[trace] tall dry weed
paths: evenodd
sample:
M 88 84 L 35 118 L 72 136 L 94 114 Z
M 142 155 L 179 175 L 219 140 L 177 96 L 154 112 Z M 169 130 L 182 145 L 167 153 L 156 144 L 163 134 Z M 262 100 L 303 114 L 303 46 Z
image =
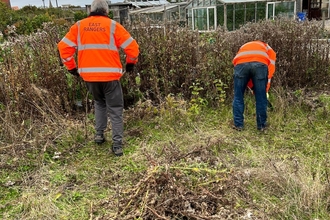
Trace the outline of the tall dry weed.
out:
M 326 88 L 325 84 L 329 79 L 329 42 L 321 37 L 325 34 L 318 22 L 297 22 L 293 20 L 280 19 L 272 21 L 268 20 L 255 23 L 249 23 L 238 30 L 229 32 L 219 28 L 216 32 L 202 33 L 194 31 L 175 23 L 152 25 L 147 22 L 135 24 L 126 24 L 127 28 L 140 45 L 141 54 L 134 73 L 124 75 L 122 79 L 126 107 L 131 106 L 141 99 L 159 103 L 170 95 L 178 96 L 188 101 L 196 97 L 196 88 L 198 91 L 198 96 L 208 107 L 217 107 L 231 102 L 233 86 L 232 74 L 233 70 L 232 60 L 240 46 L 248 41 L 258 39 L 263 40 L 270 44 L 277 53 L 276 71 L 273 80 L 271 91 L 282 91 L 295 90 L 301 88 Z M 10 123 L 17 124 L 31 117 L 36 119 L 51 118 L 54 112 L 64 115 L 69 114 L 75 114 L 76 107 L 75 103 L 77 99 L 87 100 L 85 86 L 81 80 L 72 78 L 64 67 L 60 67 L 58 57 L 56 44 L 64 35 L 69 26 L 46 24 L 42 30 L 35 34 L 28 36 L 16 36 L 11 38 L 1 47 L 0 82 L 1 91 L 0 96 L 1 111 L 5 113 L 1 123 Z

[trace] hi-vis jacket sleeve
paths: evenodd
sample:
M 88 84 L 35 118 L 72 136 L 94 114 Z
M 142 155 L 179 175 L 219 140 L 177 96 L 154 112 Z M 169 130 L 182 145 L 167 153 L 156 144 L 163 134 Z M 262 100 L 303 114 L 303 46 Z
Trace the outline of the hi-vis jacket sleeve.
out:
M 274 50 L 268 45 L 267 44 L 268 48 L 268 51 L 267 51 L 270 61 L 270 63 L 268 67 L 268 77 L 270 80 L 273 76 L 275 72 L 275 66 L 276 58 L 276 54 Z
M 267 43 L 268 52 L 267 50 L 267 53 L 269 57 L 270 62 L 268 66 L 268 82 L 266 88 L 267 94 L 270 88 L 271 82 L 271 80 L 275 72 L 276 53 L 275 52 Z
M 136 40 L 132 38 L 130 34 L 121 24 L 117 23 L 116 28 L 115 35 L 115 41 L 117 46 L 123 49 L 123 50 L 126 55 L 126 63 L 136 64 L 138 62 L 139 50 L 139 46 L 136 41 Z
M 78 29 L 77 24 L 74 24 L 70 29 L 69 31 L 64 37 L 58 44 L 58 48 L 62 62 L 67 68 L 69 70 L 76 68 L 76 62 L 74 58 L 75 53 L 77 48 L 77 39 Z

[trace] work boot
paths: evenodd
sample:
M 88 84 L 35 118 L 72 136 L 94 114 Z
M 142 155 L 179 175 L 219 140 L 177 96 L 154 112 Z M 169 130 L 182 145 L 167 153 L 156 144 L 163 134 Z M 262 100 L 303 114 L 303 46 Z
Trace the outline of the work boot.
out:
M 243 130 L 243 127 L 238 127 L 234 125 L 232 127 L 234 130 L 241 131 Z
M 94 138 L 94 141 L 95 143 L 100 145 L 101 144 L 105 142 L 105 138 L 103 134 L 96 134 Z
M 265 123 L 264 127 L 259 128 L 257 129 L 261 132 L 263 132 L 267 131 L 269 127 L 269 123 Z
M 118 157 L 123 155 L 123 151 L 122 146 L 121 144 L 115 144 L 112 146 L 112 150 L 115 155 L 118 156 Z

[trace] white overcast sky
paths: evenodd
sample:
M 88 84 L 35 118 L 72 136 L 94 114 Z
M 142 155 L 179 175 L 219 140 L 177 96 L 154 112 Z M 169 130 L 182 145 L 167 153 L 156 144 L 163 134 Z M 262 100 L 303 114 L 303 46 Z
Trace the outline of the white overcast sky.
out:
M 10 0 L 12 8 L 14 6 L 19 6 L 17 7 L 21 8 L 28 5 L 40 7 L 42 7 L 45 5 L 47 8 L 49 5 L 49 1 L 51 1 L 52 5 L 55 7 L 56 7 L 56 3 L 57 1 L 57 5 L 60 6 L 64 4 L 69 4 L 77 6 L 83 6 L 91 4 L 93 0 L 44 0 Z M 117 2 L 121 2 L 124 0 L 112 0 L 111 2 L 113 3 Z

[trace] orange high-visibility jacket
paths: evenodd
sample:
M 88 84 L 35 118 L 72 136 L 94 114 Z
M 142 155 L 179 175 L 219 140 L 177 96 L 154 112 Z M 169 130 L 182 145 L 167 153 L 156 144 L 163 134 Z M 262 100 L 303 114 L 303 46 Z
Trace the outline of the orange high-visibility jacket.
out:
M 238 64 L 249 62 L 260 62 L 266 64 L 268 67 L 268 82 L 266 90 L 266 92 L 268 92 L 270 87 L 271 80 L 274 74 L 275 70 L 276 53 L 275 52 L 268 44 L 261 41 L 252 41 L 247 43 L 242 46 L 241 47 L 236 55 L 233 60 L 234 67 Z M 251 79 L 248 83 L 248 87 L 251 88 L 254 86 Z
M 115 21 L 105 16 L 96 16 L 90 16 L 75 23 L 70 29 L 63 39 L 58 43 L 58 47 L 63 64 L 70 70 L 76 68 L 76 63 L 74 57 L 76 50 L 78 51 L 78 71 L 83 80 L 89 82 L 103 82 L 117 80 L 121 78 L 123 71 L 119 53 L 119 49 L 122 48 L 126 55 L 126 63 L 137 64 L 139 52 L 139 47 L 137 43 L 123 26 Z

